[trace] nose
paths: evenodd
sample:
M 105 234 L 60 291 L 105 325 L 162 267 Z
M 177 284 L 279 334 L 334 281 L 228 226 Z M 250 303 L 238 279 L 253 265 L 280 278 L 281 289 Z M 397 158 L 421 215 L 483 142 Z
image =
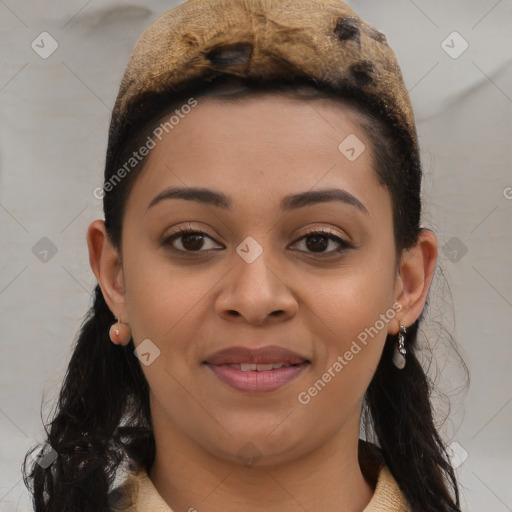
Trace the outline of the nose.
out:
M 260 325 L 273 321 L 278 322 L 293 318 L 297 314 L 298 302 L 285 280 L 279 265 L 266 260 L 264 251 L 257 259 L 249 263 L 235 253 L 233 265 L 231 270 L 222 281 L 223 287 L 216 299 L 215 306 L 216 313 L 226 320 Z

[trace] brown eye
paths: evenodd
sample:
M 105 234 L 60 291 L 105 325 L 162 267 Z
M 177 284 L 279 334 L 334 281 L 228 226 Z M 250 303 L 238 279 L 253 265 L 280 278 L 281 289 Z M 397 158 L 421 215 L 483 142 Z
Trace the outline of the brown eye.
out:
M 182 242 L 182 246 L 187 250 L 195 251 L 201 249 L 204 244 L 204 236 L 196 233 L 192 233 L 181 236 Z
M 169 246 L 174 250 L 184 252 L 206 252 L 215 248 L 219 248 L 217 246 L 209 247 L 205 247 L 208 241 L 213 241 L 207 234 L 199 230 L 187 229 L 181 229 L 176 233 L 175 233 L 164 240 L 163 245 Z
M 328 231 L 318 230 L 316 231 L 311 231 L 299 239 L 298 242 L 303 241 L 306 248 L 306 252 L 315 253 L 321 255 L 331 255 L 339 253 L 351 247 L 349 244 L 339 237 Z M 330 245 L 339 246 L 327 251 Z
M 310 250 L 314 252 L 323 252 L 328 246 L 329 242 L 329 238 L 324 235 L 309 235 L 307 238 L 306 247 Z

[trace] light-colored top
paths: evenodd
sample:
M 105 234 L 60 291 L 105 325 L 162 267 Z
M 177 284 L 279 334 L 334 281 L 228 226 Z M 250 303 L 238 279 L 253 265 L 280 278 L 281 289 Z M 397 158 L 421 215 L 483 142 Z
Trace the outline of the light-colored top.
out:
M 149 478 L 145 470 L 140 469 L 137 474 L 130 474 L 128 478 L 122 487 L 124 498 L 117 502 L 111 512 L 173 512 L 160 495 Z M 387 466 L 383 465 L 380 469 L 372 498 L 367 506 L 362 512 L 409 512 L 409 508 L 406 500 L 397 483 L 391 474 Z

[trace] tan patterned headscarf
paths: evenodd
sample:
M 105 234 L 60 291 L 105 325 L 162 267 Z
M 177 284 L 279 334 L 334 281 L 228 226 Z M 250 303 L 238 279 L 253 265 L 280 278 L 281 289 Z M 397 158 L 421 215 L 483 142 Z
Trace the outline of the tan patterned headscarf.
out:
M 210 80 L 220 75 L 254 78 L 278 78 L 309 77 L 336 90 L 355 90 L 375 106 L 380 115 L 386 118 L 409 139 L 413 159 L 417 158 L 417 137 L 411 102 L 394 52 L 388 45 L 385 35 L 363 21 L 345 4 L 337 0 L 190 0 L 165 13 L 144 32 L 137 43 L 127 66 L 114 107 L 113 122 L 121 124 L 132 107 L 143 100 L 145 94 L 182 91 L 190 81 L 200 79 Z

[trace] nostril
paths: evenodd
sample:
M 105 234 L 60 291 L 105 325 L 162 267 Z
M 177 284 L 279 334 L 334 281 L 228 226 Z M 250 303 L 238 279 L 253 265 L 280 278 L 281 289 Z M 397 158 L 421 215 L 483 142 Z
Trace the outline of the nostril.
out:
M 210 50 L 206 56 L 213 64 L 225 66 L 243 64 L 249 61 L 251 57 L 253 48 L 252 45 L 245 43 L 241 43 L 233 45 L 220 47 Z

